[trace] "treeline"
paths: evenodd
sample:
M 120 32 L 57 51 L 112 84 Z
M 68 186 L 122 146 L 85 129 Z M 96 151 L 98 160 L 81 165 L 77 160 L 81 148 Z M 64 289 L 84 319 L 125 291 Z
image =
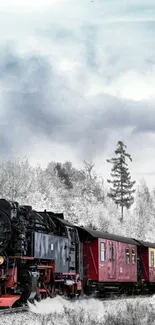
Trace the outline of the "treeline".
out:
M 83 168 L 79 169 L 75 168 L 71 162 L 59 163 L 61 162 L 50 162 L 46 168 L 42 169 L 40 166 L 32 167 L 29 163 L 27 159 L 24 160 L 8 161 L 0 163 L 0 197 L 18 201 L 21 204 L 31 204 L 33 208 L 38 210 L 49 209 L 58 212 L 64 212 L 66 218 L 72 222 L 93 227 L 106 231 L 129 236 L 150 240 L 154 240 L 155 234 L 155 189 L 151 193 L 144 179 L 136 186 L 135 201 L 130 211 L 125 209 L 123 223 L 120 219 L 120 210 L 108 194 L 108 190 L 107 181 L 98 176 L 95 170 L 95 166 L 89 162 L 84 162 Z

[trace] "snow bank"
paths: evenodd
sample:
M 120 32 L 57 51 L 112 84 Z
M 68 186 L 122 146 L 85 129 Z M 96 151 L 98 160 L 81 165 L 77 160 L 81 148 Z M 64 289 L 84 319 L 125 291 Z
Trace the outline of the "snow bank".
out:
M 80 299 L 76 301 L 70 301 L 58 296 L 58 297 L 51 299 L 49 298 L 45 300 L 40 302 L 36 302 L 35 305 L 29 304 L 29 312 L 15 315 L 7 315 L 1 317 L 1 323 L 5 325 L 52 325 L 59 325 L 57 324 L 66 325 L 113 325 L 113 324 L 118 325 L 122 324 L 125 325 L 140 325 L 138 324 L 147 325 L 154 325 L 155 315 L 155 294 L 153 297 L 130 299 L 121 299 L 105 301 L 100 301 L 96 299 Z

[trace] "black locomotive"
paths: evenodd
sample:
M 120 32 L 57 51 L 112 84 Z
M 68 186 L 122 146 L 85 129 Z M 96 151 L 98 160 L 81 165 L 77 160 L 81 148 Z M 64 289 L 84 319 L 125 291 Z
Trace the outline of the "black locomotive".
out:
M 42 212 L 34 211 L 31 206 L 21 206 L 16 202 L 7 201 L 4 199 L 0 199 L 0 307 L 17 306 L 26 303 L 27 300 L 40 299 L 49 296 L 51 297 L 58 292 L 60 294 L 73 295 L 78 294 L 82 291 L 80 256 L 80 242 L 77 229 L 63 218 L 63 214 L 60 214 L 46 211 Z

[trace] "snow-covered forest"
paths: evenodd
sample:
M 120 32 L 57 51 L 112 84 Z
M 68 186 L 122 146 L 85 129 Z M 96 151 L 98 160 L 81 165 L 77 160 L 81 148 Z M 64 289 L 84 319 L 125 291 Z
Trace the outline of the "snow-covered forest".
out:
M 81 225 L 85 225 L 113 233 L 139 238 L 146 240 L 154 241 L 155 231 L 155 189 L 150 191 L 144 179 L 136 186 L 135 201 L 131 209 L 125 210 L 123 222 L 120 221 L 120 210 L 107 195 L 108 191 L 108 186 L 107 181 L 98 176 L 94 166 L 89 163 L 85 162 L 82 169 L 78 169 L 73 166 L 71 162 L 66 162 L 63 164 L 51 161 L 44 170 L 41 166 L 33 167 L 30 165 L 27 159 L 23 160 L 0 162 L 0 197 L 17 201 L 21 204 L 28 204 L 32 205 L 34 209 L 42 210 L 46 209 L 56 212 L 63 212 L 66 219 Z

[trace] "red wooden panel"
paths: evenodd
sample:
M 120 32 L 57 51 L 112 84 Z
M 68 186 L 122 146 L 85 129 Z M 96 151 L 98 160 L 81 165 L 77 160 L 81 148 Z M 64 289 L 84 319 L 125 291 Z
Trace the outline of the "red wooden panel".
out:
M 84 275 L 86 279 L 102 282 L 137 282 L 137 246 L 135 245 L 103 239 L 95 239 L 89 242 L 85 242 L 83 246 L 84 248 Z M 105 262 L 101 262 L 101 254 L 100 247 L 101 243 L 105 243 L 106 247 L 106 257 Z M 130 257 L 130 263 L 126 265 L 126 260 L 125 249 L 129 247 Z M 132 264 L 131 255 L 132 249 L 134 249 L 136 254 L 135 259 L 135 264 Z M 114 260 L 110 260 L 110 248 L 113 244 L 113 254 Z
M 136 245 L 128 244 L 120 242 L 112 241 L 108 240 L 98 239 L 98 252 L 99 274 L 99 282 L 137 282 L 137 258 L 136 259 L 136 263 L 134 264 L 131 263 L 127 264 L 126 263 L 125 249 L 129 247 L 130 257 L 132 249 L 134 249 L 137 257 L 137 246 Z M 106 244 L 106 258 L 105 262 L 101 262 L 100 257 L 100 246 L 101 242 L 105 242 Z M 114 253 L 114 259 L 112 262 L 110 259 L 110 248 L 113 243 Z
M 142 269 L 142 279 L 146 281 L 149 281 L 149 255 L 148 257 L 149 251 L 147 247 L 141 247 L 141 253 Z
M 94 280 L 98 281 L 98 239 L 96 239 L 92 240 L 94 241 L 88 242 L 87 241 L 83 243 L 83 249 L 84 267 L 84 275 L 85 279 Z

